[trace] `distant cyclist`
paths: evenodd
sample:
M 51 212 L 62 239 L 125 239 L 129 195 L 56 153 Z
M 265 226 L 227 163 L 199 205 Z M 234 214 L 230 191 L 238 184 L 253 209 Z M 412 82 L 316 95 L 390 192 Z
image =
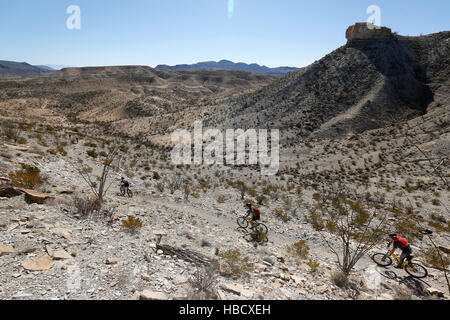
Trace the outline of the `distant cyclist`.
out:
M 248 209 L 246 217 L 247 217 L 251 215 L 250 225 L 250 229 L 253 229 L 254 223 L 255 225 L 256 221 L 260 221 L 261 217 L 260 216 L 260 212 L 258 208 L 254 207 L 253 207 L 251 203 L 248 203 L 244 206 Z
M 121 177 L 121 190 L 123 190 L 123 194 L 125 194 L 126 195 L 129 189 L 130 185 L 128 181 L 123 178 L 125 177 Z
M 390 241 L 388 245 L 389 247 L 392 242 L 393 244 L 393 248 L 390 253 L 391 253 L 391 255 L 396 251 L 399 247 L 402 251 L 398 265 L 394 267 L 397 268 L 402 268 L 404 260 L 410 257 L 411 257 L 412 251 L 412 250 L 406 239 L 403 238 L 392 232 L 389 236 L 391 240 Z

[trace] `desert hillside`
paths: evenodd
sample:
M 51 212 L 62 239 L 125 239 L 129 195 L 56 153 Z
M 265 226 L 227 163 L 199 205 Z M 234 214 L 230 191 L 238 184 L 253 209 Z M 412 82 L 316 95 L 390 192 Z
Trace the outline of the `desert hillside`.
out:
M 258 75 L 241 71 L 206 70 L 202 71 L 174 71 L 154 69 L 142 66 L 68 68 L 60 71 L 35 77 L 27 77 L 20 79 L 0 79 L 0 102 L 1 116 L 5 118 L 55 123 L 75 121 L 94 122 L 111 124 L 112 129 L 131 136 L 144 133 L 150 135 L 161 132 L 165 132 L 174 125 L 182 126 L 193 121 L 206 108 L 205 106 L 221 99 L 257 89 L 271 82 L 274 78 L 270 76 Z
M 291 136 L 294 143 L 298 136 L 329 137 L 342 136 L 380 127 L 380 123 L 394 117 L 412 118 L 425 113 L 428 107 L 434 104 L 440 105 L 444 111 L 448 109 L 449 72 L 450 32 L 445 32 L 417 37 L 404 37 L 392 33 L 385 27 L 384 33 L 372 35 L 370 30 L 359 30 L 360 33 L 347 33 L 348 43 L 307 67 L 279 79 L 256 92 L 241 96 L 217 107 L 209 125 L 240 127 L 246 128 L 250 126 L 278 128 L 283 128 L 287 136 Z

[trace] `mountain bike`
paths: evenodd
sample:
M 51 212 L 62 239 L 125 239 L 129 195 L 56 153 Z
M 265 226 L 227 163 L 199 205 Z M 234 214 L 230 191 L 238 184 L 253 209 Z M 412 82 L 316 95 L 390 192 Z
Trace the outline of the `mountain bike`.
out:
M 133 196 L 133 193 L 131 189 L 129 188 L 128 187 L 126 192 L 125 193 L 125 188 L 126 187 L 122 186 L 120 188 L 120 195 L 122 196 L 126 196 L 126 195 L 130 198 L 134 197 Z M 125 194 L 126 193 L 128 194 Z
M 417 263 L 412 263 L 413 255 L 404 260 L 402 267 L 409 275 L 415 278 L 425 278 L 428 274 L 427 269 L 421 265 Z M 383 253 L 376 253 L 371 257 L 374 262 L 380 266 L 386 267 L 392 264 L 394 258 L 398 265 L 400 260 L 399 256 L 394 253 L 390 256 L 389 252 L 385 254 Z
M 262 223 L 260 223 L 256 221 L 253 225 L 253 230 L 254 230 L 259 233 L 267 236 L 268 230 L 267 226 Z M 246 217 L 245 216 L 243 217 L 239 217 L 237 220 L 238 225 L 242 228 L 247 229 L 250 224 L 251 218 L 250 216 Z

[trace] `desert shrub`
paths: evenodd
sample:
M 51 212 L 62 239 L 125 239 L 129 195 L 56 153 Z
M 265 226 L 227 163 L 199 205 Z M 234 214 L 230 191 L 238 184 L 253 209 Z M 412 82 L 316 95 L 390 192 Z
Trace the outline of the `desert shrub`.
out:
M 438 199 L 433 199 L 431 202 L 433 205 L 438 206 L 440 205 L 440 200 Z
M 26 144 L 27 142 L 27 141 L 24 137 L 20 137 L 17 139 L 17 143 L 20 144 Z
M 89 218 L 96 214 L 100 213 L 102 206 L 101 202 L 94 198 L 87 198 L 77 197 L 77 196 L 73 198 L 73 204 L 76 210 L 76 213 L 82 218 Z
M 164 183 L 157 183 L 156 186 L 157 190 L 161 192 L 161 193 L 164 192 L 165 187 Z
M 20 138 L 20 130 L 13 125 L 14 124 L 6 123 L 2 123 L 2 134 L 9 140 L 11 140 L 15 142 Z
M 258 205 L 263 205 L 266 200 L 266 197 L 264 195 L 260 195 L 256 197 L 256 202 L 257 200 Z
M 140 219 L 130 215 L 125 221 L 125 219 L 121 221 L 123 227 L 131 231 L 136 231 L 141 228 L 142 228 L 143 224 L 141 220 Z
M 67 155 L 67 153 L 64 148 L 64 147 L 60 145 L 60 146 L 57 147 L 56 151 L 62 155 L 65 156 Z
M 191 195 L 191 191 L 188 184 L 184 184 L 183 187 L 183 192 L 185 201 L 186 199 L 187 201 L 190 195 Z
M 182 177 L 178 176 L 172 176 L 169 181 L 168 186 L 169 189 L 171 194 L 172 194 L 177 190 L 178 190 L 182 187 L 183 183 L 183 181 Z
M 87 142 L 83 145 L 90 148 L 97 148 L 97 145 L 95 143 L 88 141 L 90 142 Z
M 13 185 L 13 186 L 22 188 L 33 189 L 42 186 L 42 180 L 40 174 L 40 170 L 39 168 L 23 164 L 22 166 L 22 170 L 18 170 L 9 174 L 10 179 Z
M 159 180 L 161 178 L 158 172 L 156 171 L 154 171 L 153 174 L 153 179 L 155 180 Z
M 188 282 L 192 290 L 189 295 L 189 299 L 196 300 L 218 300 L 217 288 L 217 274 L 213 268 L 206 268 L 204 269 L 198 269 L 191 277 Z
M 410 239 L 413 240 L 420 237 L 420 228 L 417 222 L 412 218 L 406 217 L 402 217 L 395 222 L 395 226 L 397 233 L 401 234 Z
M 305 240 L 301 240 L 287 247 L 287 252 L 292 255 L 293 255 L 302 259 L 306 259 L 309 253 L 309 251 L 310 249 Z
M 431 215 L 431 219 L 435 220 L 436 221 L 441 223 L 445 223 L 447 222 L 446 218 L 442 215 L 440 215 L 436 213 L 432 213 Z
M 224 203 L 226 201 L 227 197 L 224 195 L 219 195 L 217 199 L 217 202 L 220 203 Z
M 91 149 L 86 151 L 87 155 L 93 158 L 97 158 L 98 156 L 97 152 L 95 151 L 97 150 Z
M 435 248 L 430 248 L 424 252 L 425 262 L 429 265 L 437 269 L 442 270 L 443 270 L 443 268 L 447 269 L 449 267 L 450 263 L 450 259 L 447 254 L 442 253 L 438 253 L 437 249 Z
M 446 232 L 450 231 L 449 227 L 448 229 L 448 224 L 447 226 L 442 224 L 438 222 L 433 221 L 429 221 L 428 224 L 428 225 L 432 227 L 438 231 L 442 232 Z
M 372 208 L 370 203 L 363 204 L 359 201 L 351 200 L 357 198 L 362 199 L 364 197 L 347 188 L 341 184 L 337 184 L 327 188 L 323 188 L 322 192 L 319 194 L 320 198 L 317 202 L 316 209 L 321 212 L 326 222 L 324 224 L 330 232 L 336 236 L 338 242 L 328 240 L 321 234 L 324 241 L 330 249 L 337 257 L 340 270 L 348 275 L 360 259 L 380 241 L 381 237 L 385 232 L 384 228 L 385 224 L 386 216 L 380 218 L 377 214 L 377 210 Z M 367 212 L 371 209 L 371 213 Z
M 120 151 L 124 153 L 128 153 L 129 148 L 127 148 L 129 147 L 125 145 L 121 145 L 119 148 Z
M 291 220 L 287 212 L 280 208 L 278 208 L 274 210 L 274 214 L 280 219 L 284 222 L 287 222 Z
M 238 249 L 230 249 L 222 253 L 223 252 L 219 252 L 218 255 L 221 259 L 219 262 L 215 262 L 218 264 L 219 270 L 225 268 L 226 272 L 230 272 L 233 275 L 237 277 L 246 276 L 253 270 L 253 263 L 250 264 L 249 257 L 242 255 Z
M 321 264 L 317 261 L 310 259 L 309 259 L 307 263 L 307 264 L 311 269 L 312 272 L 316 272 L 318 269 L 320 265 Z
M 309 219 L 311 224 L 316 231 L 321 231 L 325 227 L 325 223 L 321 216 L 320 215 L 319 211 L 315 209 L 310 209 L 309 212 Z
M 257 191 L 256 190 L 252 188 L 248 188 L 247 192 L 249 196 L 254 197 L 258 196 L 257 195 Z
M 347 288 L 349 283 L 347 275 L 344 272 L 340 271 L 336 271 L 331 274 L 331 280 L 333 284 L 340 288 Z

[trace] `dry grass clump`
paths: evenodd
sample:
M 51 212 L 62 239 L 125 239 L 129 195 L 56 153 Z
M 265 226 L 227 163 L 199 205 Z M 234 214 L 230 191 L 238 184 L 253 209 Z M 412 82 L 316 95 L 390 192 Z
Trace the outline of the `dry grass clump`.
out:
M 292 255 L 293 255 L 302 259 L 306 259 L 309 253 L 309 251 L 310 249 L 305 240 L 301 240 L 287 247 L 287 252 Z
M 42 185 L 42 179 L 40 175 L 40 169 L 36 167 L 24 164 L 22 166 L 22 170 L 18 170 L 9 174 L 9 177 L 13 185 L 13 186 L 17 187 L 30 189 L 34 189 Z
M 142 228 L 143 224 L 141 220 L 140 219 L 130 215 L 126 220 L 122 220 L 122 226 L 127 229 L 131 231 L 136 231 L 141 228 Z
M 218 300 L 217 288 L 217 274 L 213 268 L 206 268 L 204 269 L 198 269 L 192 276 L 188 281 L 191 288 L 191 291 L 188 298 L 192 300 Z

